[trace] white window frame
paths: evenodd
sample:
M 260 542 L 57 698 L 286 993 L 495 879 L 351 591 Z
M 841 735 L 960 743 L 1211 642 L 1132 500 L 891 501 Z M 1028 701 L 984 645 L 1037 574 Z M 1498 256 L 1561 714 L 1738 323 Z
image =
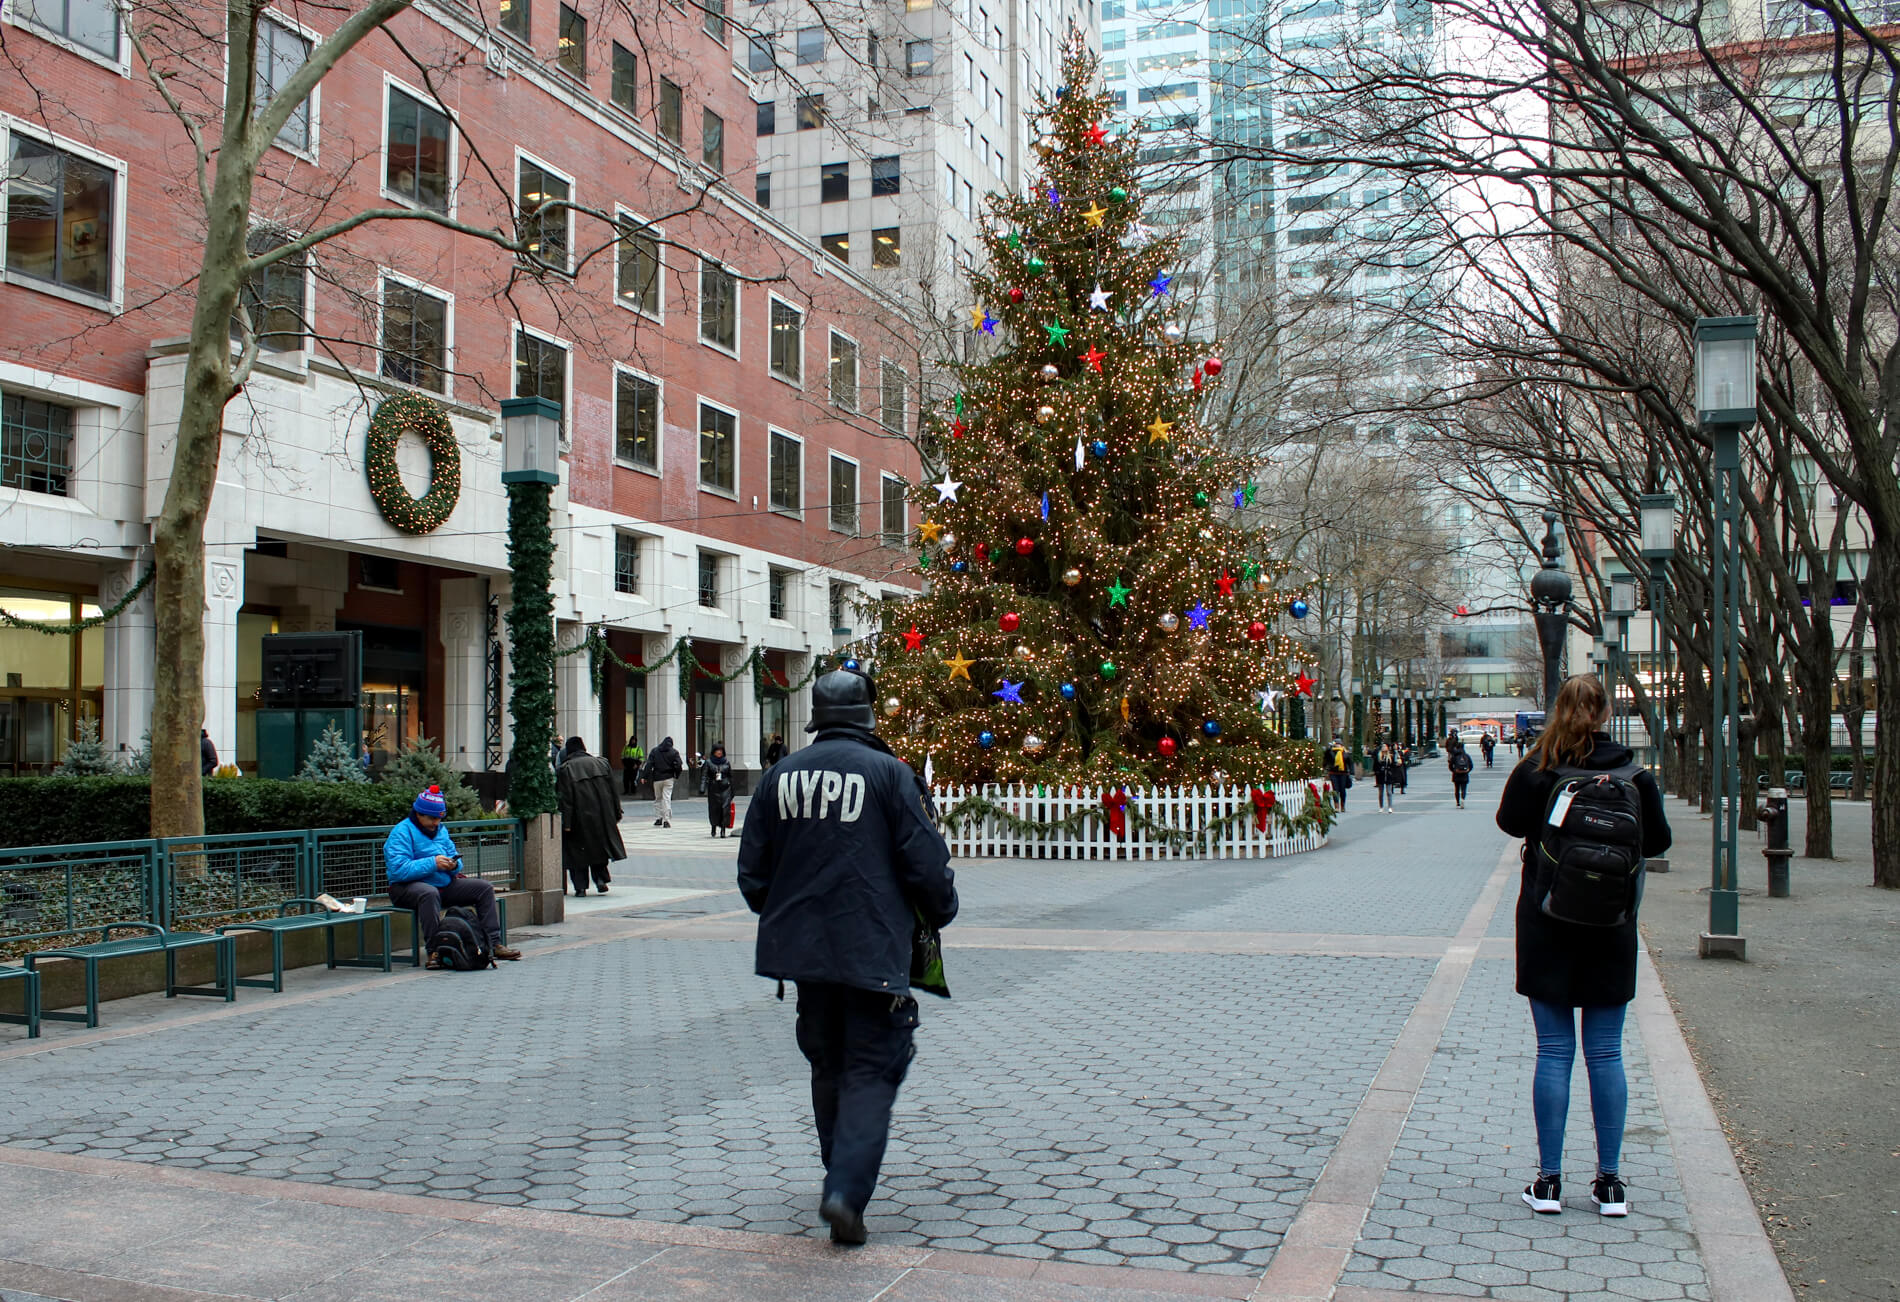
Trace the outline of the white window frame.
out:
M 428 206 L 388 188 L 389 126 L 389 92 L 394 89 L 432 108 L 440 108 L 431 96 L 385 71 L 383 75 L 383 88 L 378 107 L 380 142 L 378 157 L 378 191 L 384 199 L 417 211 L 436 211 Z M 452 218 L 456 214 L 459 185 L 459 122 L 451 111 L 447 114 L 450 126 L 449 148 L 448 203 L 444 215 Z M 516 200 L 512 192 L 509 197 L 511 208 Z
M 805 389 L 805 377 L 808 373 L 806 353 L 806 337 L 810 314 L 809 306 L 803 306 L 776 292 L 769 291 L 766 319 L 767 337 L 766 355 L 768 376 L 799 390 Z M 771 307 L 774 303 L 783 305 L 799 313 L 799 376 L 795 379 L 777 370 L 772 363 L 772 332 L 774 328 Z
M 565 202 L 572 204 L 579 202 L 575 180 L 572 176 L 544 161 L 539 156 L 517 147 L 515 153 L 514 186 L 509 198 L 518 221 L 520 217 L 521 168 L 524 161 L 565 183 L 569 192 Z M 544 262 L 536 263 L 537 269 L 547 270 L 572 279 L 577 275 L 579 252 L 575 245 L 575 209 L 569 206 L 563 213 L 566 223 L 566 267 L 559 268 Z
M 445 399 L 452 396 L 454 384 L 455 324 L 455 300 L 453 294 L 429 284 L 386 267 L 379 267 L 378 273 L 376 329 L 377 377 L 385 383 L 398 385 L 406 391 L 431 394 Z M 393 281 L 410 289 L 445 301 L 443 390 L 438 395 L 432 390 L 390 379 L 382 374 L 383 347 L 382 343 L 387 284 Z
M 571 441 L 573 428 L 572 402 L 575 378 L 575 347 L 572 342 L 546 331 L 515 320 L 510 323 L 507 364 L 510 380 L 507 388 L 509 396 L 515 396 L 514 384 L 518 336 L 525 333 L 564 350 L 567 360 L 564 377 L 561 428 L 559 439 L 561 448 L 565 450 Z
M 880 426 L 889 432 L 903 434 L 909 426 L 909 374 L 907 368 L 900 362 L 894 359 L 879 357 L 879 406 L 878 421 Z M 892 369 L 903 378 L 899 387 L 903 398 L 903 419 L 894 427 L 887 419 L 885 399 L 885 372 Z
M 878 536 L 886 545 L 901 548 L 905 547 L 908 539 L 908 482 L 901 476 L 888 471 L 880 472 L 879 482 L 880 492 L 878 502 L 879 519 Z M 883 514 L 885 485 L 896 482 L 903 490 L 903 529 L 894 537 L 885 530 Z
M 303 320 L 305 327 L 300 345 L 295 350 L 266 351 L 259 347 L 258 360 L 271 364 L 301 368 L 304 360 L 317 351 L 312 341 L 318 333 L 315 317 L 315 280 L 316 248 L 304 251 Z M 284 243 L 293 242 L 307 234 L 303 230 L 274 227 L 254 220 L 247 233 L 246 250 L 249 258 L 249 237 L 262 233 L 280 237 Z M 234 338 L 232 342 L 234 355 L 242 348 L 242 341 Z M 378 326 L 380 330 L 380 300 Z
M 29 33 L 38 38 L 127 78 L 131 76 L 130 42 L 123 10 L 119 12 L 118 31 L 118 48 L 116 56 L 109 56 L 42 27 L 28 19 L 16 15 L 17 0 L 5 0 L 4 9 L 0 11 L 0 22 Z
M 769 513 L 785 518 L 803 521 L 805 516 L 806 480 L 806 439 L 789 430 L 768 425 L 767 452 L 766 504 Z M 797 489 L 798 500 L 795 509 L 776 506 L 771 499 L 772 483 L 772 440 L 774 436 L 786 438 L 798 445 L 800 450 L 800 462 Z
M 646 593 L 649 549 L 661 541 L 656 536 L 636 530 L 616 526 L 612 531 L 614 548 L 609 567 L 609 597 L 615 600 L 650 604 L 651 600 Z M 621 536 L 634 539 L 638 546 L 634 577 L 636 590 L 632 592 L 622 591 L 618 585 L 618 549 Z
M 862 409 L 863 369 L 863 352 L 859 340 L 834 326 L 829 329 L 827 340 L 826 403 L 828 407 L 860 415 Z M 835 338 L 842 338 L 852 345 L 854 357 L 853 403 L 847 407 L 837 403 L 835 399 L 835 387 L 832 374 L 833 362 L 833 349 L 831 341 Z
M 270 146 L 314 164 L 319 162 L 319 153 L 322 81 L 320 79 L 308 98 L 310 148 L 300 149 L 284 144 L 274 137 Z M 259 23 L 270 22 L 295 33 L 310 42 L 313 52 L 322 42 L 322 34 L 277 9 L 273 8 L 259 13 L 256 18 Z M 226 61 L 226 82 L 229 78 L 229 52 L 227 48 Z M 387 131 L 387 115 L 385 103 L 384 130 Z
M 613 273 L 613 300 L 622 308 L 660 324 L 664 323 L 667 304 L 666 285 L 668 267 L 664 231 L 658 226 L 652 224 L 633 210 L 616 204 L 615 213 L 616 224 L 635 223 L 642 227 L 657 240 L 656 253 L 659 263 L 656 279 L 658 305 L 652 313 L 625 298 L 619 291 L 619 254 L 617 237 Z
M 700 254 L 694 282 L 695 332 L 697 343 L 736 360 L 740 359 L 743 336 L 743 279 L 723 261 Z M 734 283 L 733 326 L 733 345 L 729 348 L 704 336 L 704 320 L 703 275 L 709 263 L 731 277 Z
M 826 464 L 826 522 L 828 531 L 854 538 L 863 537 L 862 505 L 863 467 L 858 459 L 835 449 L 829 449 Z M 834 462 L 844 462 L 853 467 L 856 486 L 852 503 L 854 519 L 852 528 L 848 531 L 837 527 L 834 514 L 836 504 L 832 500 L 832 468 Z
M 125 299 L 127 202 L 129 163 L 62 136 L 28 125 L 19 120 L 0 113 L 0 166 L 10 166 L 13 136 L 19 135 L 108 169 L 114 173 L 113 200 L 114 212 L 110 294 L 104 297 L 7 269 L 6 262 L 6 222 L 0 218 L 0 274 L 6 283 L 95 309 L 105 310 L 116 316 L 123 312 Z M 0 188 L 0 209 L 4 208 L 4 190 Z M 27 28 L 38 33 L 37 27 Z
M 741 447 L 743 427 L 741 415 L 737 409 L 701 393 L 696 396 L 694 433 L 694 478 L 698 492 L 739 501 L 742 480 L 741 469 Z M 733 483 L 729 490 L 709 483 L 702 478 L 703 458 L 699 442 L 704 436 L 700 416 L 702 407 L 709 407 L 731 416 L 733 423 L 733 447 L 732 451 Z
M 728 613 L 725 603 L 732 594 L 732 588 L 725 581 L 728 576 L 727 567 L 735 563 L 737 558 L 734 554 L 723 552 L 713 548 L 700 546 L 695 549 L 695 567 L 693 580 L 694 606 L 698 609 Z M 716 583 L 715 604 L 709 606 L 702 603 L 700 597 L 699 566 L 705 557 L 712 557 L 715 567 Z
M 666 389 L 665 382 L 661 377 L 617 361 L 612 368 L 614 416 L 613 435 L 613 459 L 616 466 L 639 473 L 659 477 L 665 464 L 665 433 Z M 650 467 L 620 458 L 618 450 L 618 409 L 619 397 L 618 380 L 623 373 L 653 385 L 656 390 L 656 419 L 654 464 Z

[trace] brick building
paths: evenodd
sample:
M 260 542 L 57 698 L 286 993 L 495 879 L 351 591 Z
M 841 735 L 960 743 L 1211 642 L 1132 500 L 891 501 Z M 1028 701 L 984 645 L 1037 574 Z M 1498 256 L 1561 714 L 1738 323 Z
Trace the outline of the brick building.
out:
M 646 680 L 611 668 L 596 699 L 584 655 L 561 660 L 557 730 L 615 754 L 629 733 L 647 745 L 670 733 L 688 753 L 724 739 L 739 770 L 756 769 L 763 736 L 802 728 L 810 659 L 862 623 L 857 602 L 904 592 L 905 483 L 915 479 L 916 335 L 878 289 L 754 204 L 755 103 L 719 14 L 647 0 L 632 5 L 487 0 L 416 5 L 344 58 L 280 133 L 255 187 L 253 251 L 368 209 L 406 210 L 420 219 L 373 222 L 269 271 L 245 294 L 257 364 L 227 412 L 223 458 L 207 531 L 207 726 L 222 755 L 251 767 L 261 636 L 272 631 L 362 629 L 368 742 L 375 753 L 427 735 L 463 770 L 498 770 L 507 748 L 504 624 L 509 588 L 498 398 L 538 393 L 562 404 L 566 463 L 555 499 L 557 620 L 565 644 L 599 623 L 627 662 L 650 662 L 686 636 L 704 665 L 729 672 L 760 645 L 771 668 L 763 701 L 750 680 L 696 680 L 684 701 L 671 667 Z M 0 604 L 27 617 L 65 619 L 115 602 L 150 565 L 151 528 L 168 481 L 203 220 L 186 132 L 156 96 L 136 48 L 169 69 L 182 106 L 211 118 L 223 93 L 224 46 L 134 2 L 119 14 L 108 0 L 5 0 L 0 143 L 8 160 L 0 341 Z M 37 771 L 54 761 L 81 716 L 97 716 L 109 745 L 136 748 L 149 722 L 152 628 L 150 592 L 102 628 L 71 639 L 0 628 L 0 773 Z M 409 392 L 439 400 L 456 432 L 462 491 L 447 521 L 423 535 L 396 530 L 373 499 L 365 469 L 367 424 L 380 401 Z M 283 4 L 262 25 L 256 91 L 265 98 L 336 24 L 340 11 Z M 412 496 L 430 483 L 427 450 L 406 438 L 396 456 Z M 522 212 L 536 267 L 473 232 L 514 229 Z M 201 30 L 220 32 L 223 8 L 210 6 Z

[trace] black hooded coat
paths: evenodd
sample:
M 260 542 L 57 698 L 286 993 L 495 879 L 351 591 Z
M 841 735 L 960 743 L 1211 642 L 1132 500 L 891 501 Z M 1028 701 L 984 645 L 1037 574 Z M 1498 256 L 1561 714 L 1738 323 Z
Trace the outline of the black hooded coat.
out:
M 622 811 L 620 788 L 606 759 L 587 752 L 577 738 L 570 740 L 557 773 L 556 786 L 562 821 L 562 857 L 564 869 L 584 871 L 628 857 L 618 828 Z

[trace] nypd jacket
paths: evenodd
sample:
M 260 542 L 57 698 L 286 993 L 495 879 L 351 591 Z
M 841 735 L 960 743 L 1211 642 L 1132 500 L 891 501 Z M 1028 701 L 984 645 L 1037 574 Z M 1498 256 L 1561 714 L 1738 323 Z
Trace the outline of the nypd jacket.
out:
M 915 910 L 937 928 L 950 924 L 959 907 L 946 845 L 925 812 L 923 789 L 910 768 L 869 734 L 842 727 L 820 732 L 815 743 L 769 769 L 748 808 L 738 860 L 738 887 L 760 918 L 755 969 L 759 975 L 787 980 L 836 983 L 876 992 L 908 989 Z

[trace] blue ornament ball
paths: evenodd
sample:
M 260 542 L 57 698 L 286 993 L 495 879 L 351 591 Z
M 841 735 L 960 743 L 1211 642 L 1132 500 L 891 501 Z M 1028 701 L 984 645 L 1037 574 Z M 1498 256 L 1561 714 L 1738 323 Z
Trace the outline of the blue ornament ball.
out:
M 1059 690 L 1062 697 L 1066 700 L 1073 700 L 1076 695 L 1076 687 L 1074 683 L 1070 682 L 1061 683 Z
M 1098 459 L 1105 459 L 1108 453 L 1108 444 L 1103 440 L 1098 439 L 1092 442 L 1090 446 L 1091 453 Z
M 1300 599 L 1295 599 L 1288 605 L 1289 613 L 1296 619 L 1304 619 L 1309 612 L 1308 603 Z
M 1209 737 L 1217 737 L 1222 729 L 1218 721 L 1210 718 L 1204 721 L 1202 727 L 1203 733 Z
M 855 658 L 847 658 L 843 663 L 843 668 L 848 671 L 857 673 L 860 669 L 860 662 Z
M 952 563 L 952 568 L 953 572 L 961 574 L 966 572 L 968 568 L 967 562 L 961 560 L 957 560 Z
M 996 739 L 993 732 L 986 730 L 979 733 L 977 740 L 980 746 L 986 749 L 993 747 Z

